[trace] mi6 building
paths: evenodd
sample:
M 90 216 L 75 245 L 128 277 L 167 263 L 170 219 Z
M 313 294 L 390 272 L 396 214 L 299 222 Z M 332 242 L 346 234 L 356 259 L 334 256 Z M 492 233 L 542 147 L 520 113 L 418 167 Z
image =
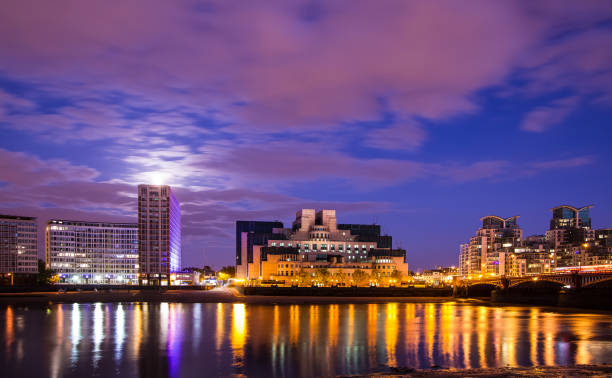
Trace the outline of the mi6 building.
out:
M 283 228 L 282 222 L 251 222 L 239 221 L 236 225 L 236 271 L 238 279 L 282 282 L 286 284 L 295 280 L 299 273 L 314 274 L 315 270 L 324 270 L 332 274 L 341 274 L 349 277 L 357 270 L 383 277 L 408 275 L 408 265 L 405 260 L 405 251 L 391 248 L 392 240 L 390 236 L 380 234 L 380 225 L 338 224 L 335 210 L 322 210 L 317 212 L 313 209 L 303 209 L 298 211 L 291 228 Z

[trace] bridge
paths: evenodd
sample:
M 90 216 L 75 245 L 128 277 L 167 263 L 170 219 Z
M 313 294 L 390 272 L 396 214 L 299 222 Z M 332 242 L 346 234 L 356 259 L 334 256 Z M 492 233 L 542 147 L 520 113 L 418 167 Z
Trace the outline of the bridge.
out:
M 582 272 L 574 270 L 565 272 L 547 273 L 528 276 L 516 277 L 500 276 L 476 278 L 472 279 L 468 278 L 464 279 L 457 278 L 454 283 L 454 293 L 456 294 L 462 291 L 467 291 L 468 288 L 480 285 L 486 285 L 493 286 L 499 289 L 504 290 L 524 284 L 529 283 L 553 283 L 570 289 L 579 290 L 583 288 L 596 287 L 600 284 L 609 281 L 612 285 L 612 270 L 592 272 Z

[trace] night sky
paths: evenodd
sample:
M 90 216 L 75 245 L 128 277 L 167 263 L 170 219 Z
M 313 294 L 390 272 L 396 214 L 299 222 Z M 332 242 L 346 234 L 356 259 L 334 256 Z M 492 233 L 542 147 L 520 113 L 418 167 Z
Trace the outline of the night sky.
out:
M 299 208 L 337 208 L 339 223 L 377 223 L 405 250 L 412 270 L 457 264 L 458 246 L 474 234 L 483 215 L 517 216 L 526 236 L 545 233 L 554 205 L 594 206 L 591 212 L 595 228 L 612 227 L 612 126 L 612 1 L 308 1 L 52 1 L 2 0 L 0 8 L 0 213 L 39 217 L 41 226 L 50 218 L 136 222 L 136 184 L 161 181 L 176 188 L 183 215 L 183 266 L 234 264 L 234 221 L 239 220 L 281 220 L 289 226 Z

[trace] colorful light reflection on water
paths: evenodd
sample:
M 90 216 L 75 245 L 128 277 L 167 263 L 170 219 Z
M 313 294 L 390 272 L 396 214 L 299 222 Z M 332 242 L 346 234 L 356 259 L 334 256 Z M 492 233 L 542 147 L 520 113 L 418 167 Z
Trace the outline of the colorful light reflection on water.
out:
M 612 318 L 608 314 L 562 313 L 527 307 L 507 307 L 503 308 L 451 303 L 422 303 L 277 305 L 148 303 L 96 304 L 57 304 L 44 308 L 8 307 L 0 308 L 0 371 L 22 376 L 110 376 L 120 372 L 122 376 L 159 377 L 222 376 L 241 375 L 270 377 L 357 374 L 387 371 L 388 365 L 427 368 L 433 365 L 454 368 L 612 363 Z

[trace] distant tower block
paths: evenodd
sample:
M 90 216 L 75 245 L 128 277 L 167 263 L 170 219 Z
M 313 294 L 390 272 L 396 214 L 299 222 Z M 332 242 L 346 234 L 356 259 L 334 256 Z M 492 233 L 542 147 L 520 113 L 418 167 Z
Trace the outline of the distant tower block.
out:
M 140 278 L 141 284 L 162 285 L 170 285 L 170 274 L 180 271 L 181 261 L 181 222 L 180 205 L 169 185 L 138 185 L 138 213 Z

